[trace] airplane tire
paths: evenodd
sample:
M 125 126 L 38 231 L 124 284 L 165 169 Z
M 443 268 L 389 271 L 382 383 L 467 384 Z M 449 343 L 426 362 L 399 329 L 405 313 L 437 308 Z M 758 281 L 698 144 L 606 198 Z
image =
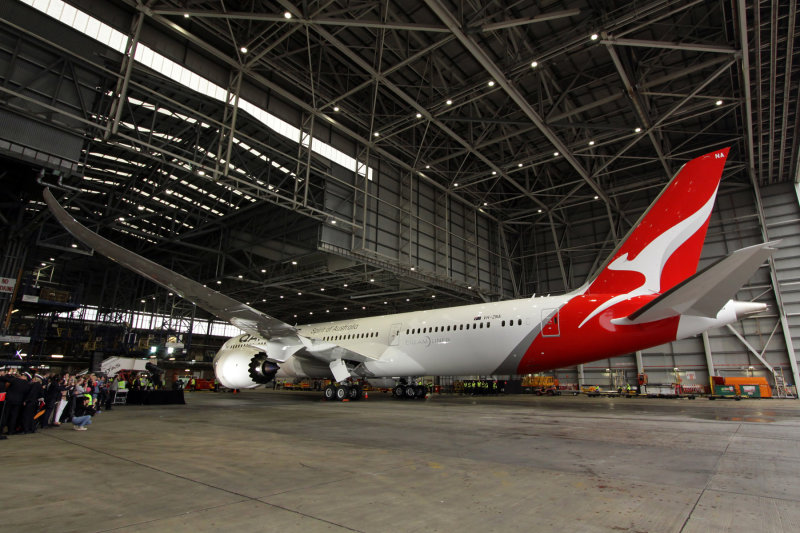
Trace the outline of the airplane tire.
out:
M 426 390 L 424 386 L 416 386 L 415 388 L 414 386 L 415 392 L 415 397 L 418 398 L 424 398 L 426 394 Z
M 323 393 L 326 400 L 335 400 L 336 398 L 336 388 L 332 385 L 327 385 L 325 388 Z
M 337 387 L 336 390 L 336 399 L 340 401 L 348 398 L 349 396 L 349 387 L 345 386 L 341 387 Z
M 404 385 L 400 384 L 394 387 L 393 392 L 394 397 L 402 399 L 403 398 L 405 398 L 406 392 L 406 388 Z
M 349 394 L 348 396 L 350 400 L 355 401 L 360 400 L 362 397 L 362 390 L 360 386 L 352 386 L 354 387 L 349 387 Z
M 417 387 L 412 386 L 408 386 L 405 390 L 405 394 L 408 399 L 412 399 L 416 397 L 417 393 L 416 392 Z

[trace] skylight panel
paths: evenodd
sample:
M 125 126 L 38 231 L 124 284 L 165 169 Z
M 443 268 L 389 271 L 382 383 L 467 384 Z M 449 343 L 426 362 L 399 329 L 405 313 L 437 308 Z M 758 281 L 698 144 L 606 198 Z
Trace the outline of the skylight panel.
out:
M 159 113 L 188 122 L 192 124 L 197 123 L 197 119 L 175 112 L 163 107 L 159 107 L 155 110 Z
M 122 171 L 98 166 L 94 165 L 90 165 L 85 168 L 91 171 L 104 173 L 113 174 L 126 177 L 131 177 L 132 173 Z
M 20 0 L 28 5 L 50 16 L 121 53 L 125 52 L 127 36 L 83 12 L 78 10 L 61 0 Z M 301 130 L 244 99 L 240 99 L 238 107 L 269 128 L 292 141 L 309 145 L 312 151 L 352 171 L 372 179 L 372 169 L 350 156 L 315 138 L 301 139 Z M 137 43 L 134 59 L 146 66 L 187 87 L 224 103 L 227 96 L 226 90 L 160 54 L 142 43 Z M 190 119 L 176 114 L 180 119 Z M 211 126 L 202 122 L 203 127 Z
M 84 174 L 82 178 L 84 181 L 94 182 L 115 187 L 119 187 L 120 183 L 105 179 L 97 178 Z
M 137 161 L 135 161 L 118 157 L 109 154 L 97 152 L 89 152 L 88 156 L 89 155 L 93 157 L 101 158 L 110 160 L 141 167 L 147 166 L 147 164 Z

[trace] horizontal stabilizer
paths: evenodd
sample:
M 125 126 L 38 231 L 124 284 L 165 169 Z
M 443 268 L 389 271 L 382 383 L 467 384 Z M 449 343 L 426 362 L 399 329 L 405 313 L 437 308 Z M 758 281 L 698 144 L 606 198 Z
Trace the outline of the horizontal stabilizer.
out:
M 714 318 L 722 307 L 726 304 L 775 250 L 773 246 L 777 242 L 769 242 L 741 249 L 734 252 L 692 276 L 650 302 L 627 317 L 630 322 L 637 323 L 650 322 L 684 314 L 688 315 Z

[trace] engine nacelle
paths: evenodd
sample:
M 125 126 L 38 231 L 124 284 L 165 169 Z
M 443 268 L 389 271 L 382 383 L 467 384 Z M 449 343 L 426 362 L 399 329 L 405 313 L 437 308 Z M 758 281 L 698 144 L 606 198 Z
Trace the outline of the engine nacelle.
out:
M 214 372 L 217 378 L 223 386 L 234 389 L 251 388 L 264 384 L 272 380 L 279 369 L 278 365 L 267 360 L 267 356 L 263 352 L 256 354 L 231 350 L 218 352 L 213 361 Z

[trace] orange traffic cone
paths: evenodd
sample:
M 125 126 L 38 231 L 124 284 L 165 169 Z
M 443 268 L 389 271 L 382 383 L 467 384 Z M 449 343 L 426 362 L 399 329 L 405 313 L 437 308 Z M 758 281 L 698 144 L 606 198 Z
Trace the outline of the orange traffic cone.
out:
M 368 393 L 366 390 L 364 393 L 364 399 L 368 399 Z

